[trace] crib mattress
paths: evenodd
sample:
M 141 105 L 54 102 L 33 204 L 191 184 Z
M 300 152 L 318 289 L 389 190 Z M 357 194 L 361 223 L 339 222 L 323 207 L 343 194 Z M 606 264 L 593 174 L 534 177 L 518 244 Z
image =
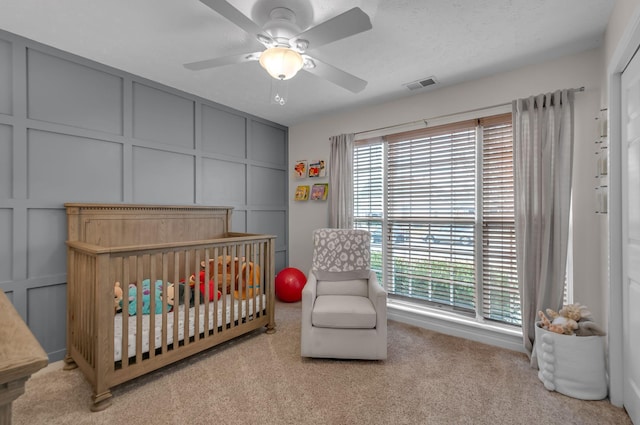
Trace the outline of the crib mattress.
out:
M 223 300 L 209 302 L 208 330 L 213 329 L 214 304 L 218 302 L 217 326 L 231 323 L 231 303 L 234 302 L 234 322 L 247 317 L 247 311 L 249 318 L 253 313 L 254 297 L 247 300 L 235 300 L 231 295 L 227 295 L 225 317 L 223 321 Z M 122 313 L 117 313 L 114 319 L 114 361 L 122 360 L 123 320 Z M 136 338 L 137 316 L 128 316 L 128 356 L 136 356 Z M 149 337 L 150 315 L 142 315 L 142 353 L 149 353 Z M 155 335 L 155 341 L 154 348 L 160 348 L 162 344 L 162 314 L 156 314 L 154 319 Z M 167 312 L 167 345 L 174 343 L 174 312 Z M 178 314 L 178 340 L 182 341 L 184 337 L 185 306 L 180 304 Z M 190 307 L 188 314 L 188 327 L 189 337 L 193 337 L 195 333 L 195 307 Z M 205 304 L 200 304 L 199 309 L 199 333 L 204 333 L 204 328 Z M 266 304 L 266 296 L 261 294 L 262 300 L 258 297 L 254 299 L 259 300 L 258 306 L 264 309 Z

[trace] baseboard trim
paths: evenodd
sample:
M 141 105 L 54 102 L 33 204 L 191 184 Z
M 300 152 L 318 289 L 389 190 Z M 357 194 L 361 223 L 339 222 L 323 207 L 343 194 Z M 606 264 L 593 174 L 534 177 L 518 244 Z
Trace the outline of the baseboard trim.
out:
M 437 309 L 395 300 L 388 300 L 388 319 L 416 326 L 445 334 L 463 338 L 511 350 L 525 353 L 522 340 L 522 334 L 519 329 L 492 323 L 477 321 L 473 319 Z

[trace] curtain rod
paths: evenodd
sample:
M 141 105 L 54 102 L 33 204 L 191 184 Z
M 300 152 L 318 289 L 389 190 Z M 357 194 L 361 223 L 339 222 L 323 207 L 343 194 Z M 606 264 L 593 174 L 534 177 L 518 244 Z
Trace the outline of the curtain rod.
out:
M 429 120 L 432 120 L 446 118 L 451 116 L 464 114 L 478 111 L 482 110 L 511 105 L 511 101 L 507 103 L 500 104 L 487 107 L 479 108 L 456 113 L 443 115 L 429 118 L 428 120 L 426 119 L 417 120 L 408 122 L 381 127 L 373 129 L 356 132 L 353 134 L 356 135 L 377 131 L 385 130 L 415 124 L 422 123 L 426 126 Z M 584 85 L 580 87 L 568 89 L 569 91 L 578 92 L 583 92 L 585 89 Z

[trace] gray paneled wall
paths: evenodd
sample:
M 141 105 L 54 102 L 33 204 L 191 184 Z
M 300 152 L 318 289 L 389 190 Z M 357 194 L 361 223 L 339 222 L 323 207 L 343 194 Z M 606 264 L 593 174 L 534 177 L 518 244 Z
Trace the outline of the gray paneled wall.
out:
M 287 219 L 287 128 L 144 79 L 40 44 L 0 30 L 0 290 L 5 291 L 54 362 L 65 355 L 66 321 L 66 216 L 63 206 L 65 202 L 107 202 L 222 205 L 234 207 L 232 230 L 277 235 L 276 269 L 286 267 L 288 260 Z

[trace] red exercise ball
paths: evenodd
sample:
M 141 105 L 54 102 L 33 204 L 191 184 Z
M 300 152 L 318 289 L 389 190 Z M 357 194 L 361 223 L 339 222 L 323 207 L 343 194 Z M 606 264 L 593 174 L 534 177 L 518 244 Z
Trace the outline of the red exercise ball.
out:
M 302 292 L 307 280 L 305 274 L 298 269 L 290 267 L 281 270 L 275 277 L 275 293 L 279 300 L 286 302 L 296 302 L 301 300 L 302 296 Z

